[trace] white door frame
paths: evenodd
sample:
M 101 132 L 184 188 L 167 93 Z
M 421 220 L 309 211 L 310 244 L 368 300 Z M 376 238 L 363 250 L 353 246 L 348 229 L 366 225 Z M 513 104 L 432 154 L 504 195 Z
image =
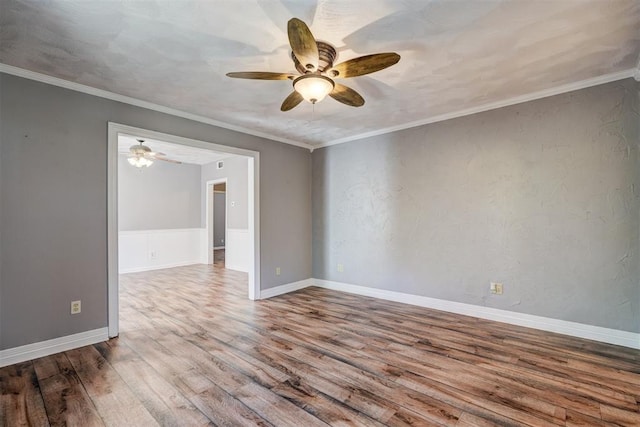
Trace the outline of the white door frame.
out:
M 219 178 L 221 179 L 210 180 L 206 182 L 206 211 L 207 255 L 207 264 L 213 264 L 214 260 L 213 254 L 214 226 L 214 199 L 213 195 L 214 191 L 214 185 L 217 184 L 223 183 L 227 184 L 228 178 Z M 226 247 L 227 241 L 228 217 L 228 204 L 225 196 L 225 235 L 224 242 Z
M 202 141 L 111 122 L 109 122 L 108 127 L 107 202 L 107 250 L 108 310 L 108 323 L 109 337 L 116 337 L 119 332 L 119 309 L 118 300 L 119 296 L 118 245 L 118 134 L 132 135 L 146 139 L 153 139 L 205 149 L 213 150 L 248 157 L 249 180 L 248 185 L 248 208 L 249 244 L 253 255 L 249 260 L 248 283 L 248 297 L 252 300 L 260 299 L 260 243 L 259 220 L 260 216 L 259 199 L 259 152 Z

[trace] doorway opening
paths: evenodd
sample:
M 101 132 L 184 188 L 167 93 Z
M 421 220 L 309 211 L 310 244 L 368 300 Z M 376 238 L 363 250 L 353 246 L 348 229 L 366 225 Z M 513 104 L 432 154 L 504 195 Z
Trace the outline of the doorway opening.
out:
M 208 264 L 214 264 L 223 267 L 225 266 L 227 235 L 228 224 L 227 217 L 228 213 L 227 204 L 227 178 L 206 181 L 206 230 L 208 243 L 207 244 Z
M 212 143 L 115 123 L 108 123 L 108 202 L 107 252 L 108 260 L 108 321 L 109 337 L 116 337 L 119 333 L 119 268 L 118 187 L 118 140 L 120 136 L 127 135 L 152 140 L 162 141 L 203 150 L 211 150 L 246 159 L 247 170 L 246 177 L 247 184 L 246 213 L 246 242 L 245 246 L 247 250 L 246 263 L 246 270 L 248 274 L 248 298 L 252 300 L 260 299 L 260 276 L 259 205 L 259 152 Z M 200 246 L 207 244 L 207 249 L 214 246 L 208 246 L 208 236 Z M 225 234 L 224 241 L 226 251 L 228 239 Z M 210 230 L 207 226 L 207 237 Z M 209 214 L 206 221 L 209 222 Z M 203 259 L 208 260 L 208 256 Z

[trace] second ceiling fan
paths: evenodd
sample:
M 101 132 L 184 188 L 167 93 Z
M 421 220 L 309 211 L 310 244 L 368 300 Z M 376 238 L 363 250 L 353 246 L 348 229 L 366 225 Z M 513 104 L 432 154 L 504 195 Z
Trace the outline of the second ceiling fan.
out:
M 334 81 L 334 79 L 355 77 L 379 71 L 395 64 L 400 60 L 400 55 L 392 52 L 367 55 L 345 61 L 334 66 L 333 62 L 336 57 L 336 50 L 332 45 L 316 40 L 306 24 L 298 18 L 292 18 L 288 23 L 288 36 L 292 51 L 291 55 L 296 69 L 300 74 L 268 72 L 232 72 L 225 74 L 229 77 L 248 79 L 271 80 L 293 80 L 294 91 L 282 102 L 281 111 L 289 111 L 304 100 L 314 104 L 322 100 L 327 95 L 344 104 L 355 107 L 363 106 L 365 101 L 355 90 Z
M 152 151 L 150 147 L 144 145 L 145 140 L 141 139 L 135 139 L 139 143 L 133 145 L 129 148 L 127 161 L 133 166 L 140 168 L 151 166 L 155 160 L 159 160 L 171 163 L 181 164 L 182 162 L 168 158 L 164 153 L 156 152 Z

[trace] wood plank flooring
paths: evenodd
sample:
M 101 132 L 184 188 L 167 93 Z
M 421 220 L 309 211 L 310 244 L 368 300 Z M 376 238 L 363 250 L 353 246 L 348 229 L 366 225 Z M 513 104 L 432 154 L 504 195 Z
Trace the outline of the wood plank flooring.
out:
M 220 262 L 213 266 L 198 265 L 121 276 L 121 335 L 117 339 L 0 369 L 0 425 L 11 426 L 199 426 L 210 425 L 309 426 L 344 425 L 365 426 L 433 425 L 450 426 L 640 426 L 640 351 L 406 305 L 315 288 L 256 302 L 247 300 L 247 275 L 222 268 Z

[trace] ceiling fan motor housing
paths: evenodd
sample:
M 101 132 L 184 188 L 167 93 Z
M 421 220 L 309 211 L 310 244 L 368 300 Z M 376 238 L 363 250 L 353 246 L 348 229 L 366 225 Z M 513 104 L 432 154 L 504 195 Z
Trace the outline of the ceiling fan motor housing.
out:
M 130 152 L 134 155 L 139 156 L 143 156 L 146 154 L 151 153 L 151 149 L 141 143 L 138 145 L 134 145 L 130 147 Z
M 317 70 L 310 70 L 306 68 L 307 67 L 300 62 L 293 52 L 291 52 L 291 57 L 294 62 L 296 70 L 303 75 L 307 73 L 316 71 L 321 73 L 331 68 L 332 67 L 337 55 L 335 48 L 330 44 L 325 42 L 319 41 L 315 41 L 318 48 L 319 57 Z

